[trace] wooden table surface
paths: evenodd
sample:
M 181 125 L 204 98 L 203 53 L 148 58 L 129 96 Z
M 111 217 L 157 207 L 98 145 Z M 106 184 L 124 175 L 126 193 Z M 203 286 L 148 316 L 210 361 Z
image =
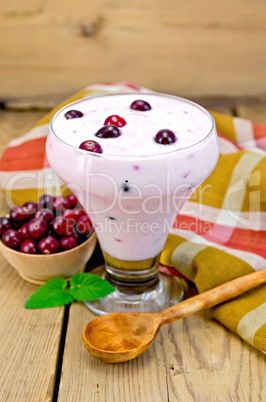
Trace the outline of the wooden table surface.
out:
M 40 105 L 53 104 L 87 85 L 99 82 L 112 82 L 126 79 L 156 91 L 181 95 L 189 98 L 197 96 L 218 96 L 242 98 L 248 95 L 266 100 L 266 53 L 265 49 L 266 37 L 266 2 L 262 0 L 201 0 L 200 7 L 197 0 L 167 0 L 163 1 L 143 0 L 126 1 L 118 0 L 75 0 L 74 7 L 72 0 L 57 1 L 41 0 L 1 0 L 0 5 L 0 69 L 1 73 L 0 88 L 0 101 L 11 104 Z
M 86 352 L 81 340 L 82 327 L 94 316 L 83 303 L 74 303 L 69 307 L 63 307 L 41 310 L 24 310 L 24 303 L 37 287 L 24 281 L 0 254 L 0 359 L 1 365 L 0 388 L 0 402 L 57 401 L 61 402 L 76 401 L 80 402 L 95 401 L 212 401 L 266 401 L 266 371 L 265 356 L 250 346 L 211 318 L 211 311 L 200 312 L 173 324 L 162 327 L 157 338 L 148 351 L 131 362 L 119 364 L 107 364 L 95 359 Z M 8 141 L 26 131 L 44 114 L 45 110 L 8 110 L 0 110 L 0 153 Z M 266 106 L 255 107 L 237 106 L 232 110 L 220 108 L 223 112 L 232 113 L 258 121 L 266 123 Z M 3 195 L 0 194 L 1 216 L 8 211 Z M 90 265 L 97 265 L 97 252 Z

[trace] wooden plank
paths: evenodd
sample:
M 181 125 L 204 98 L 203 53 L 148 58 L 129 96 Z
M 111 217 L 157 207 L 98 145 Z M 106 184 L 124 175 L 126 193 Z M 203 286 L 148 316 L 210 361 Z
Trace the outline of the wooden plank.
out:
M 237 114 L 240 117 L 251 120 L 257 123 L 266 124 L 266 108 L 265 104 L 260 106 L 255 106 L 251 107 L 245 106 L 239 106 L 236 108 Z
M 41 310 L 27 310 L 23 308 L 27 298 L 38 288 L 22 279 L 0 254 L 0 275 L 1 279 L 0 294 L 0 337 L 1 341 L 0 350 L 1 371 L 0 382 L 0 401 L 52 401 L 55 379 L 61 331 L 64 309 L 60 308 Z M 30 128 L 41 116 L 44 112 L 13 113 L 0 111 L 0 139 L 1 151 L 8 141 Z M 0 216 L 5 215 L 8 211 L 1 191 L 0 196 Z
M 144 401 L 189 401 L 202 400 L 206 401 L 221 400 L 245 400 L 247 394 L 253 400 L 262 400 L 266 390 L 266 366 L 263 354 L 250 346 L 210 318 L 208 313 L 204 312 L 198 313 L 185 319 L 162 328 L 152 346 L 141 356 L 132 361 L 117 365 L 104 363 L 90 356 L 82 345 L 81 337 L 82 327 L 95 316 L 83 304 L 76 304 L 71 306 L 63 363 L 63 368 L 58 401 L 73 400 L 92 401 Z M 213 395 L 217 395 L 217 399 L 212 399 Z M 223 399 L 218 399 L 221 394 Z
M 0 271 L 1 279 L 0 296 L 1 300 L 0 305 L 0 336 L 1 340 L 0 353 L 1 368 L 0 387 L 0 401 L 52 401 L 54 387 L 61 330 L 64 309 L 60 308 L 40 310 L 25 310 L 24 305 L 27 299 L 37 288 L 21 279 L 14 269 L 0 256 Z
M 67 400 L 73 400 L 85 402 L 95 401 L 99 402 L 134 401 L 166 401 L 168 397 L 165 361 L 162 345 L 163 339 L 160 334 L 148 352 L 134 360 L 121 364 L 108 364 L 92 357 L 86 350 L 82 343 L 81 337 L 82 329 L 88 321 L 95 317 L 83 303 L 76 303 L 71 306 L 63 361 L 62 376 L 60 383 L 58 402 L 63 402 Z
M 226 115 L 232 115 L 232 109 L 228 108 L 230 107 L 215 106 L 211 106 L 209 109 L 207 106 L 207 109 L 211 112 L 215 112 Z
M 42 98 L 51 105 L 64 97 L 90 84 L 109 81 L 131 80 L 155 90 L 191 97 L 209 95 L 266 97 L 266 91 L 262 84 L 266 78 L 266 55 L 265 50 L 266 32 L 265 21 L 266 3 L 261 0 L 248 1 L 230 0 L 222 1 L 204 0 L 199 7 L 196 0 L 156 2 L 147 1 L 144 6 L 142 1 L 128 2 L 117 0 L 111 2 L 103 0 L 97 2 L 81 0 L 77 0 L 74 8 L 71 0 L 66 0 L 63 5 L 59 2 L 35 2 L 27 0 L 24 5 L 18 0 L 11 3 L 6 0 L 0 10 L 0 47 L 1 57 L 0 64 L 1 82 L 0 87 L 1 99 L 9 103 L 23 101 L 33 102 Z
M 167 372 L 169 391 L 169 401 L 213 401 L 254 400 L 263 400 L 266 390 L 266 383 L 265 379 L 266 371 L 265 356 L 260 352 L 252 348 L 238 337 L 228 331 L 218 323 L 212 320 L 209 312 L 201 312 L 175 323 L 168 327 L 163 328 L 164 334 L 165 365 L 169 368 Z

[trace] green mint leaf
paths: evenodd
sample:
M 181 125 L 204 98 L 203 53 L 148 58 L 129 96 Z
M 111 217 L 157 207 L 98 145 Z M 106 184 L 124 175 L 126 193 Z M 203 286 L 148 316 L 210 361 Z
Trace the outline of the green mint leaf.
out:
M 106 296 L 115 290 L 110 283 L 103 279 L 95 275 L 88 273 L 78 273 L 74 275 L 70 281 L 70 286 L 69 290 L 74 299 L 78 301 L 95 300 Z
M 67 281 L 61 278 L 55 278 L 47 282 L 31 295 L 25 304 L 25 308 L 30 309 L 48 308 L 53 307 L 62 306 L 70 303 L 73 301 L 73 297 L 67 288 Z

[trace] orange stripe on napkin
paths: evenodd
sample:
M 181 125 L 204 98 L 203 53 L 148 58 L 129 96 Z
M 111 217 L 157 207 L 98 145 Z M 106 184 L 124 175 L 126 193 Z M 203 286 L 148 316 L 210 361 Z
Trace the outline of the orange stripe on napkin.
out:
M 6 149 L 3 154 L 2 158 L 0 162 L 0 171 L 20 171 L 42 169 L 43 167 L 43 163 L 45 155 L 45 151 L 46 137 L 39 138 L 27 141 L 17 146 L 11 146 Z
M 220 225 L 188 216 L 186 215 L 178 215 L 174 223 L 173 228 L 177 228 L 180 229 L 182 235 L 182 230 L 192 232 L 211 242 L 224 246 L 249 252 L 254 253 L 266 258 L 266 250 L 265 246 L 266 240 L 266 231 L 261 230 L 259 231 L 247 230 L 249 229 L 234 228 L 224 225 Z
M 266 126 L 261 124 L 255 123 L 253 123 L 253 127 L 254 135 L 256 142 L 257 147 L 261 149 L 266 151 Z

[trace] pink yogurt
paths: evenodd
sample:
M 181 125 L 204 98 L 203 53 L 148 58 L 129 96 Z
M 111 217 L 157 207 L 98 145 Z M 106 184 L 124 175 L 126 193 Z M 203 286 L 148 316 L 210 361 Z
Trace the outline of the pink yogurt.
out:
M 176 215 L 195 188 L 207 178 L 215 166 L 219 155 L 217 136 L 213 119 L 207 111 L 196 104 L 180 98 L 153 93 L 113 94 L 83 99 L 61 109 L 52 119 L 50 132 L 47 141 L 47 155 L 50 164 L 57 174 L 77 196 L 89 215 L 95 228 L 102 249 L 114 258 L 131 261 L 140 260 L 154 257 L 160 253 Z M 116 138 L 99 138 L 94 135 L 103 125 L 106 118 L 115 114 L 124 118 L 127 124 L 121 128 L 121 135 Z M 177 140 L 171 144 L 158 144 L 154 139 L 157 132 L 162 129 L 170 129 L 175 135 Z M 79 145 L 85 140 L 93 140 L 99 142 L 103 153 L 94 153 L 79 149 Z M 150 104 L 152 110 L 144 111 L 137 111 L 130 108 L 131 103 L 138 99 L 144 100 Z M 82 111 L 82 118 L 66 119 L 65 113 L 73 109 Z

